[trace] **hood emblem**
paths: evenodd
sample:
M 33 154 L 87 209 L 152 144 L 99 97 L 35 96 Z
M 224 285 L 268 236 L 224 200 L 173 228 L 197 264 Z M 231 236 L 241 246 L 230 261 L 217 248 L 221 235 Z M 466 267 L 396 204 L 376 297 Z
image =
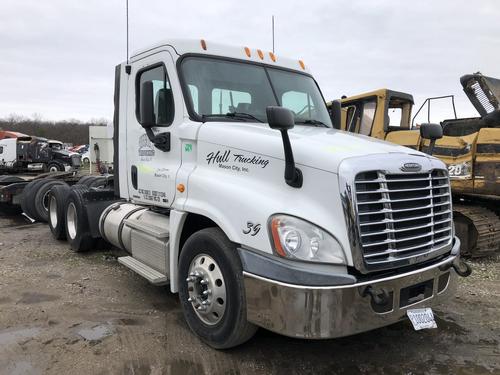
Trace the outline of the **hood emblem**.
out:
M 404 163 L 400 168 L 401 171 L 406 172 L 419 172 L 422 168 L 422 167 L 419 163 L 411 162 L 406 162 L 408 163 Z

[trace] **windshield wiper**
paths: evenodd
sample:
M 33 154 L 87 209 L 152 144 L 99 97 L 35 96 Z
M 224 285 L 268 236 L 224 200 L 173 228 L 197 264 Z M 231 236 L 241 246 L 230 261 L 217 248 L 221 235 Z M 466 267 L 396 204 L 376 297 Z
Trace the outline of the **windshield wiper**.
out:
M 208 118 L 215 118 L 219 117 L 228 118 L 233 118 L 237 120 L 242 121 L 250 119 L 254 120 L 258 122 L 263 123 L 263 121 L 252 115 L 247 113 L 239 112 L 229 112 L 225 114 L 204 114 L 201 116 L 203 121 Z
M 329 126 L 321 121 L 312 119 L 307 119 L 309 120 L 303 120 L 294 122 L 297 124 L 303 124 L 312 125 L 320 127 L 325 127 L 329 128 Z
M 240 118 L 252 119 L 258 122 L 262 123 L 264 122 L 253 115 L 248 113 L 240 112 L 228 112 L 230 113 L 226 113 L 226 115 L 227 117 Z

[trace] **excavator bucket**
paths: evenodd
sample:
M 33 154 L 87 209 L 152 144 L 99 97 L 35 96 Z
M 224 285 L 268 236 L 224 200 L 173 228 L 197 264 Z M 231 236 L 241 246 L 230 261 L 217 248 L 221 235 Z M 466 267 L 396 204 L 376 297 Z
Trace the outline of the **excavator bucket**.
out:
M 488 114 L 500 109 L 500 79 L 484 76 L 480 72 L 473 74 L 465 75 L 460 78 L 460 81 L 466 94 L 471 102 L 482 117 L 486 116 Z

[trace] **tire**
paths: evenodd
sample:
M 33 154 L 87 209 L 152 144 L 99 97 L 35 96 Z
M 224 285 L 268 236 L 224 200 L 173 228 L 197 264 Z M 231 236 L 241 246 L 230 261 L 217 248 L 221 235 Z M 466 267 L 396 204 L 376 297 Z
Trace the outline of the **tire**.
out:
M 56 162 L 52 162 L 48 164 L 47 169 L 48 172 L 53 172 L 64 171 L 65 169 L 63 165 L 59 163 Z
M 65 204 L 65 226 L 66 236 L 72 250 L 76 252 L 84 252 L 90 250 L 95 246 L 96 240 L 91 236 L 85 206 L 85 199 L 83 198 L 83 194 L 88 191 L 88 187 L 79 185 L 80 186 L 75 185 L 71 188 Z
M 56 180 L 49 180 L 45 183 L 40 185 L 37 190 L 35 194 L 34 203 L 34 209 L 35 219 L 41 222 L 47 222 L 49 218 L 49 194 L 52 187 L 59 185 L 67 185 L 64 181 Z
M 88 186 L 88 184 L 91 180 L 95 178 L 95 176 L 91 176 L 87 175 L 80 178 L 77 184 L 82 185 Z
M 71 190 L 67 184 L 63 184 L 61 185 L 56 185 L 51 188 L 49 196 L 49 216 L 48 221 L 50 229 L 55 239 L 60 240 L 66 240 L 65 215 L 65 206 L 67 198 Z
M 179 296 L 186 321 L 193 332 L 203 341 L 212 347 L 218 349 L 225 349 L 237 346 L 247 341 L 255 334 L 257 327 L 246 320 L 246 302 L 241 263 L 235 247 L 219 228 L 206 228 L 195 233 L 187 240 L 181 251 L 179 262 Z M 212 293 L 208 296 L 204 296 L 202 292 L 209 288 Z M 200 305 L 202 301 L 210 302 L 206 306 Z M 197 307 L 206 308 L 206 310 L 198 312 Z M 202 280 L 209 282 L 205 285 L 202 284 Z M 199 271 L 198 275 L 193 275 Z
M 37 191 L 40 186 L 48 181 L 52 181 L 52 179 L 48 179 L 42 178 L 43 179 L 34 180 L 28 183 L 23 190 L 21 201 L 21 207 L 24 213 L 31 218 L 36 220 L 35 203 L 35 196 Z
M 88 182 L 88 186 L 90 187 L 99 188 L 107 186 L 107 178 L 103 176 L 96 176 L 94 179 Z
M 84 166 L 88 166 L 90 163 L 90 159 L 86 157 L 82 160 Z

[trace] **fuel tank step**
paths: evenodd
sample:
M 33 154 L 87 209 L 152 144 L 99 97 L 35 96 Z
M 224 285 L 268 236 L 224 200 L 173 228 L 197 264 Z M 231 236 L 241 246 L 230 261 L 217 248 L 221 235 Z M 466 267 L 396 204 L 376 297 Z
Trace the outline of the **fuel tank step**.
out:
M 151 283 L 155 285 L 163 285 L 168 284 L 169 281 L 167 276 L 154 269 L 134 258 L 130 256 L 118 257 L 118 262 L 123 265 L 137 273 L 145 278 Z
M 168 226 L 162 227 L 157 226 L 150 223 L 144 222 L 140 220 L 134 219 L 126 219 L 125 224 L 130 227 L 136 229 L 156 238 L 160 239 L 164 238 L 168 238 L 169 236 Z

